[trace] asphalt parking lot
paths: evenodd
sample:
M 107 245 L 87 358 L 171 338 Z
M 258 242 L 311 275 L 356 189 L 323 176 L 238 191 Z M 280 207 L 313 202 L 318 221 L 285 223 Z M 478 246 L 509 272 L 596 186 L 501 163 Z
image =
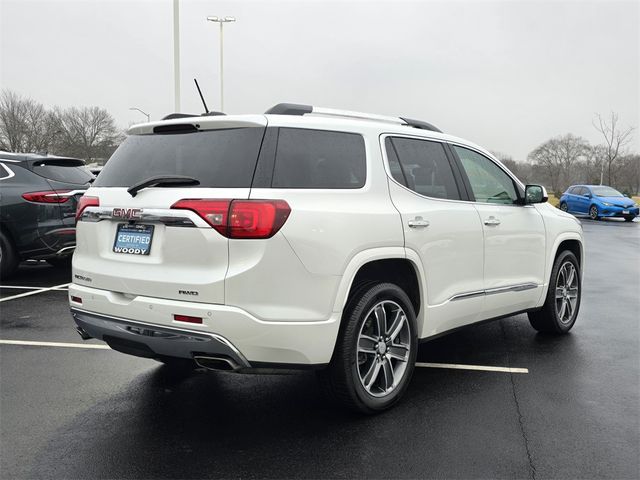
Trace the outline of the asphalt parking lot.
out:
M 469 328 L 421 345 L 418 361 L 428 365 L 417 369 L 404 401 L 391 411 L 375 417 L 356 416 L 325 404 L 313 373 L 263 376 L 197 372 L 187 379 L 176 378 L 157 362 L 123 355 L 105 348 L 77 348 L 63 344 L 100 345 L 97 341 L 83 343 L 75 332 L 68 310 L 65 286 L 70 280 L 70 272 L 39 264 L 22 266 L 18 275 L 1 287 L 0 376 L 1 478 L 425 478 L 637 478 L 640 474 L 640 367 L 639 329 L 640 293 L 640 222 L 583 221 L 587 250 L 582 303 L 579 319 L 571 334 L 560 338 L 535 334 L 524 314 Z M 504 371 L 454 369 L 452 365 L 502 367 Z M 38 345 L 33 342 L 54 342 L 63 345 Z

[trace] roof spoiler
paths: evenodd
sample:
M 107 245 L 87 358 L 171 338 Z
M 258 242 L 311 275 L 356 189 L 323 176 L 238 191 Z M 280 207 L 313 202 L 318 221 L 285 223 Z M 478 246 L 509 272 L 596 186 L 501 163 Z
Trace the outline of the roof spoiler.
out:
M 280 103 L 267 110 L 264 114 L 287 115 L 297 115 L 314 114 L 324 116 L 333 116 L 363 119 L 387 122 L 410 127 L 442 133 L 442 131 L 432 124 L 423 121 L 410 119 L 405 117 L 395 117 L 364 113 L 351 111 L 331 109 L 302 104 L 286 103 Z
M 162 118 L 162 120 L 167 120 L 185 118 L 205 116 L 223 116 L 227 114 L 220 112 L 215 111 L 211 111 L 206 113 L 200 114 L 173 113 L 169 114 Z

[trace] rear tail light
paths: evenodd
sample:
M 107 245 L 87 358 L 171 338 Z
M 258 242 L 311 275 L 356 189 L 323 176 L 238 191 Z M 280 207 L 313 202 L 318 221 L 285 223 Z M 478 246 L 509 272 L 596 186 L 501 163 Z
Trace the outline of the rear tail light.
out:
M 87 207 L 94 206 L 100 206 L 99 198 L 83 195 L 78 201 L 77 205 L 76 214 L 75 219 L 76 217 L 76 222 L 79 220 L 83 212 Z
M 175 321 L 202 324 L 204 320 L 200 317 L 190 316 L 186 315 L 174 314 L 173 316 Z
M 82 304 L 82 300 L 81 297 L 73 296 L 71 296 L 71 301 L 75 303 Z
M 54 204 L 64 203 L 68 201 L 70 197 L 63 194 L 70 192 L 70 190 L 53 190 L 49 191 L 30 192 L 22 194 L 23 198 L 28 201 L 38 203 Z
M 227 236 L 227 223 L 229 208 L 232 200 L 218 200 L 196 199 L 184 199 L 175 203 L 170 207 L 173 209 L 182 209 L 194 211 L 222 235 Z
M 195 212 L 220 233 L 227 238 L 240 239 L 263 239 L 270 238 L 277 233 L 287 220 L 291 210 L 286 201 L 282 200 L 223 200 L 201 199 L 183 199 L 172 205 L 171 209 L 187 209 Z

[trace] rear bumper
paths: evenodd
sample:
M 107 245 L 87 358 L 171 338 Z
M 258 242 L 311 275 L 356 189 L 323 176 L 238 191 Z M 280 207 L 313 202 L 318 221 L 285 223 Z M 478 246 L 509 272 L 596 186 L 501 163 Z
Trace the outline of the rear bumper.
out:
M 78 327 L 92 337 L 106 342 L 115 349 L 133 355 L 152 358 L 163 356 L 181 358 L 192 358 L 199 355 L 220 357 L 229 359 L 238 368 L 247 368 L 252 367 L 241 353 L 225 338 L 216 334 L 197 332 L 178 328 L 164 327 L 136 321 L 88 312 L 72 308 L 71 313 Z
M 268 366 L 290 368 L 318 366 L 329 364 L 338 333 L 340 313 L 333 313 L 329 319 L 321 321 L 264 321 L 237 307 L 222 305 L 170 300 L 152 297 L 132 296 L 75 284 L 69 288 L 71 312 L 77 325 L 92 337 L 104 340 L 117 350 L 125 351 L 121 346 L 131 341 L 144 346 L 136 353 L 133 343 L 131 354 L 148 357 L 161 356 L 188 358 L 201 354 L 228 356 L 241 367 L 257 367 Z M 203 318 L 203 324 L 193 324 L 175 321 L 174 314 Z M 71 297 L 79 297 L 83 302 L 72 301 Z

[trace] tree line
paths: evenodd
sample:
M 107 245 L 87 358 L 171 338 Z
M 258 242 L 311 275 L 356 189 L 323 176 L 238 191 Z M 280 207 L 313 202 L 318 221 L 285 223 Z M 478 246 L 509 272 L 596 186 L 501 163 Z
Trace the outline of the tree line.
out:
M 108 159 L 125 136 L 117 127 L 114 118 L 103 108 L 95 106 L 62 108 L 57 106 L 50 109 L 45 108 L 43 104 L 9 90 L 3 90 L 0 94 L 0 150 L 12 152 L 35 153 L 45 153 L 80 158 L 89 162 Z
M 570 133 L 550 139 L 530 152 L 525 162 L 517 162 L 510 155 L 493 152 L 505 165 L 524 182 L 542 184 L 558 196 L 570 185 L 578 183 L 589 184 L 607 184 L 627 194 L 636 194 L 640 192 L 640 154 L 628 151 L 628 146 L 632 139 L 633 127 L 621 127 L 617 114 L 612 113 L 607 118 L 597 115 L 593 123 L 595 129 L 601 134 L 602 143 L 593 145 L 583 138 Z M 41 103 L 8 90 L 0 92 L 0 150 L 15 152 L 39 152 L 81 158 L 89 162 L 97 160 L 106 161 L 125 136 L 118 128 L 112 116 L 103 107 L 76 107 L 47 109 Z
M 629 151 L 628 147 L 631 141 L 634 127 L 621 127 L 617 113 L 611 113 L 607 118 L 597 115 L 593 123 L 594 127 L 601 135 L 602 143 L 593 145 L 583 138 L 570 133 L 547 140 L 528 154 L 526 162 L 517 162 L 509 155 L 494 152 L 497 157 L 519 178 L 526 183 L 535 183 L 544 185 L 557 196 L 561 195 L 568 186 L 575 184 L 603 184 L 611 186 L 626 194 L 633 195 L 640 193 L 640 154 Z

